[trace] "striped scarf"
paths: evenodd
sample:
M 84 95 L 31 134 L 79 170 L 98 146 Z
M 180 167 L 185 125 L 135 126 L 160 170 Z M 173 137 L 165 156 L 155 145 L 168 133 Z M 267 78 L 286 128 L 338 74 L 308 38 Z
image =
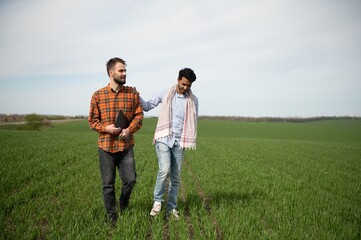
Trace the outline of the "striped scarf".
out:
M 180 148 L 185 149 L 196 149 L 197 121 L 197 117 L 194 96 L 191 90 L 189 89 L 186 95 L 185 113 L 185 117 L 180 142 Z M 171 108 L 173 96 L 176 94 L 176 86 L 175 84 L 163 98 L 159 116 L 154 136 L 154 143 L 158 138 L 171 137 L 172 135 L 172 112 Z

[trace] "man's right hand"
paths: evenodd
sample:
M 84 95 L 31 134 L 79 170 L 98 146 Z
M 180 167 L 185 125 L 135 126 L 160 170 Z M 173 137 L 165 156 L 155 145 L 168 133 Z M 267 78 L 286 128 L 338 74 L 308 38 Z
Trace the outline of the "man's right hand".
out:
M 121 130 L 121 128 L 118 128 L 114 126 L 116 125 L 112 124 L 105 127 L 106 132 L 107 132 L 114 135 L 119 135 L 119 134 Z

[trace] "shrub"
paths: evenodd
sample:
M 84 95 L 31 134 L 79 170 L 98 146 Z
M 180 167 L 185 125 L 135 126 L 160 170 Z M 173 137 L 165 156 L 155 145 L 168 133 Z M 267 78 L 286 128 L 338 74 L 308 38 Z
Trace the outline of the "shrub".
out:
M 28 114 L 30 115 L 26 115 L 25 118 L 26 123 L 24 127 L 27 130 L 37 130 L 39 131 L 41 127 L 45 124 L 45 120 L 44 120 L 43 116 L 35 114 Z

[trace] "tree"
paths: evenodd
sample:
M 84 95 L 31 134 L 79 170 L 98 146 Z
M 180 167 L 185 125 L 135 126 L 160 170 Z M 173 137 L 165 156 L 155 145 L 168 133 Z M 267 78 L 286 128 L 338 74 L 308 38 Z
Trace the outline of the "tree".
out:
M 38 115 L 34 113 L 32 114 L 26 115 L 25 118 L 26 123 L 25 125 L 25 129 L 30 130 L 40 130 L 40 129 L 44 124 L 44 118 L 40 115 Z

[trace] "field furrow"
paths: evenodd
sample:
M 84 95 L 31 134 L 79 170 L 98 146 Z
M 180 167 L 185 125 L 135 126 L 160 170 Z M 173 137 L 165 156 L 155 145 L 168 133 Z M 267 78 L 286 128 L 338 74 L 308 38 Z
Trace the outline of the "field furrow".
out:
M 192 224 L 192 221 L 190 213 L 190 205 L 188 201 L 187 203 L 187 199 L 186 197 L 187 193 L 186 188 L 183 181 L 181 179 L 180 194 L 180 201 L 183 203 L 184 207 L 184 218 L 186 222 L 187 227 L 188 239 L 194 239 L 194 228 Z
M 204 206 L 205 209 L 209 218 L 210 218 L 216 233 L 216 238 L 219 239 L 223 239 L 223 236 L 221 228 L 212 212 L 211 205 L 210 207 L 211 200 L 202 187 L 199 182 L 197 178 L 193 172 L 190 165 L 187 162 L 186 157 L 184 160 L 184 164 L 186 168 L 187 172 L 190 176 L 192 180 L 192 181 L 196 188 L 199 196 L 202 199 Z

